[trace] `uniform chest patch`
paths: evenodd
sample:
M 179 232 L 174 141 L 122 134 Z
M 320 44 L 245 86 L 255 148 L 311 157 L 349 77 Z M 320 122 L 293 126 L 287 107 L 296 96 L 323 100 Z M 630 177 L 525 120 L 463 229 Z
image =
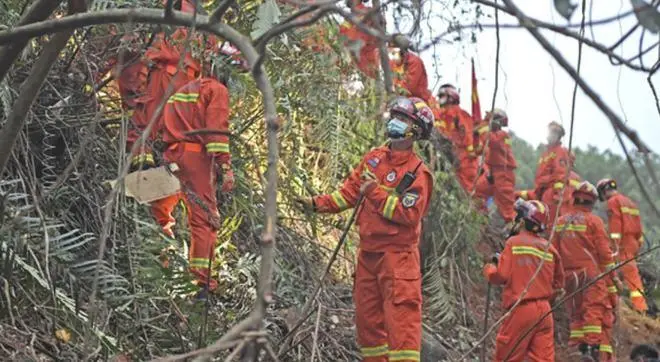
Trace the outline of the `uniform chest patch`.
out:
M 419 197 L 420 196 L 413 192 L 408 192 L 403 195 L 403 197 L 401 201 L 403 207 L 405 208 L 409 208 L 414 206 L 419 198 Z
M 396 176 L 397 176 L 395 171 L 393 170 L 386 175 L 385 181 L 390 182 L 390 183 L 396 180 Z
M 374 168 L 378 165 L 380 160 L 377 158 L 371 158 L 373 159 L 369 159 L 367 162 L 370 166 Z

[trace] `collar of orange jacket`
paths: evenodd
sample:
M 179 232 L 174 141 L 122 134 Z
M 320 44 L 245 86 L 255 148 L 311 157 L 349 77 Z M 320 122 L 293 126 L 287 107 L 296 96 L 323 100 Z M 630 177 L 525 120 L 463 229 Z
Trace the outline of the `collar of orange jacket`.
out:
M 412 147 L 404 150 L 395 150 L 388 146 L 387 151 L 387 159 L 391 165 L 401 165 L 408 161 L 413 154 Z

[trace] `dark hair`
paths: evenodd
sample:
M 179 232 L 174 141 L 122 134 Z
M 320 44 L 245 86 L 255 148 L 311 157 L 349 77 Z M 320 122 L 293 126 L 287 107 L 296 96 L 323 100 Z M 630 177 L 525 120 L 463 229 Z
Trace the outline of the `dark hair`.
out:
M 646 358 L 652 358 L 657 359 L 660 357 L 658 352 L 653 346 L 645 344 L 642 344 L 635 346 L 631 352 L 630 357 L 631 361 L 641 357 Z
M 574 199 L 574 205 L 583 206 L 593 207 L 595 205 L 595 201 L 587 200 L 577 197 L 575 198 Z
M 538 233 L 542 231 L 540 227 L 537 223 L 530 221 L 532 220 L 524 219 L 524 226 L 526 230 L 531 232 Z

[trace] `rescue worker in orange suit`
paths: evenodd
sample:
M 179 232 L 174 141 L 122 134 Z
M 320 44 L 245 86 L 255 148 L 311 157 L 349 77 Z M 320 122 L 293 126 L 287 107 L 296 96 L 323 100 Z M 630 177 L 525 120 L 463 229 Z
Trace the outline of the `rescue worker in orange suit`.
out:
M 643 240 L 643 229 L 639 209 L 637 204 L 621 193 L 617 191 L 617 182 L 613 179 L 602 179 L 597 184 L 600 201 L 607 201 L 608 226 L 610 238 L 616 251 L 616 257 L 619 262 L 623 262 L 636 256 Z M 637 261 L 633 260 L 620 268 L 623 279 L 630 292 L 630 297 L 634 310 L 645 314 L 648 309 L 644 294 L 644 289 L 637 266 Z
M 339 27 L 339 32 L 344 44 L 358 68 L 369 75 L 375 76 L 379 62 L 377 47 L 377 39 L 363 32 L 349 21 L 345 20 Z M 369 0 L 348 0 L 347 3 L 352 12 L 365 26 L 374 27 L 375 21 L 371 18 L 367 18 L 366 15 L 372 8 L 364 4 Z
M 577 186 L 582 182 L 582 178 L 575 171 L 571 170 L 569 173 L 568 183 L 564 189 L 564 193 L 562 203 L 560 210 L 560 215 L 568 214 L 573 211 L 573 194 Z M 574 159 L 572 158 L 570 163 L 574 163 Z
M 546 151 L 542 154 L 538 163 L 535 180 L 535 187 L 533 194 L 528 191 L 521 191 L 519 194 L 522 199 L 532 199 L 531 195 L 549 205 L 550 217 L 547 229 L 551 230 L 555 222 L 560 199 L 564 189 L 564 182 L 567 174 L 571 168 L 572 159 L 567 149 L 562 146 L 561 140 L 565 133 L 564 128 L 558 123 L 553 121 L 548 126 L 548 143 Z
M 466 192 L 471 193 L 473 189 L 475 180 L 477 176 L 478 162 L 473 143 L 473 119 L 467 112 L 460 108 L 460 97 L 458 92 L 454 86 L 449 84 L 441 85 L 438 96 L 439 110 L 436 126 L 441 134 L 450 140 L 454 147 L 454 155 L 458 162 L 456 166 L 456 173 L 459 183 Z
M 335 193 L 297 200 L 306 207 L 322 213 L 337 213 L 352 207 L 360 207 L 357 218 L 360 240 L 353 296 L 355 304 L 357 339 L 364 361 L 371 362 L 400 361 L 420 361 L 421 335 L 421 309 L 422 305 L 419 245 L 421 230 L 421 221 L 428 209 L 432 192 L 433 181 L 431 173 L 423 162 L 414 152 L 412 147 L 415 140 L 428 138 L 433 127 L 433 117 L 431 109 L 419 98 L 398 97 L 389 105 L 387 129 L 390 144 L 370 150 L 339 189 Z M 358 205 L 361 196 L 364 201 Z
M 389 63 L 393 76 L 393 81 L 396 93 L 400 95 L 409 96 L 420 98 L 426 102 L 432 108 L 436 106 L 436 102 L 431 92 L 428 88 L 428 79 L 427 74 L 423 60 L 417 55 L 410 50 L 410 40 L 402 34 L 397 34 L 393 38 L 388 49 Z
M 513 222 L 516 215 L 514 208 L 515 172 L 517 165 L 511 146 L 511 139 L 509 133 L 501 128 L 508 126 L 508 116 L 502 109 L 494 109 L 492 113 L 488 112 L 485 118 L 490 124 L 490 132 L 487 133 L 488 140 L 487 145 L 484 151 L 484 163 L 486 166 L 483 173 L 479 176 L 476 187 L 475 196 L 479 199 L 485 202 L 488 198 L 492 196 L 500 214 L 506 223 L 509 224 Z
M 523 201 L 519 206 L 520 220 L 519 233 L 508 239 L 502 253 L 484 266 L 483 273 L 489 283 L 504 285 L 502 293 L 502 307 L 510 312 L 502 324 L 496 338 L 496 349 L 493 361 L 504 361 L 508 354 L 506 361 L 516 362 L 525 360 L 554 362 L 554 322 L 551 314 L 547 316 L 536 326 L 538 318 L 551 310 L 551 302 L 559 295 L 563 294 L 564 279 L 562 261 L 554 247 L 539 235 L 544 230 L 548 217 L 548 207 L 539 201 Z M 513 307 L 520 298 L 520 303 Z M 527 333 L 530 328 L 534 329 Z M 517 347 L 513 349 L 517 342 Z
M 175 173 L 181 182 L 183 195 L 187 210 L 191 236 L 189 255 L 189 269 L 196 277 L 198 285 L 203 287 L 202 292 L 215 290 L 217 283 L 211 276 L 209 268 L 213 259 L 216 234 L 221 224 L 217 206 L 217 183 L 221 185 L 221 193 L 230 192 L 233 187 L 234 178 L 232 169 L 228 135 L 229 95 L 227 88 L 215 79 L 206 76 L 192 81 L 182 87 L 168 99 L 164 112 L 163 140 L 168 146 L 163 156 L 167 161 L 178 165 L 179 170 Z M 217 132 L 190 135 L 189 132 L 198 130 L 209 130 Z
M 585 180 L 577 186 L 573 194 L 574 208 L 572 213 L 561 216 L 558 220 L 552 242 L 562 258 L 566 277 L 565 285 L 569 294 L 595 279 L 603 271 L 607 271 L 614 267 L 614 261 L 603 221 L 591 212 L 599 195 L 595 186 Z M 583 291 L 577 294 L 566 303 L 570 324 L 569 345 L 578 345 L 580 351 L 585 359 L 592 358 L 597 361 L 599 357 L 600 344 L 609 345 L 603 335 L 603 325 L 609 311 L 610 301 L 605 279 L 600 279 Z M 612 275 L 613 280 L 617 281 L 616 275 Z
M 145 52 L 144 61 L 149 68 L 147 82 L 144 95 L 136 100 L 136 104 L 132 119 L 132 127 L 127 134 L 127 146 L 129 150 L 147 127 L 152 119 L 155 118 L 148 140 L 158 148 L 161 130 L 163 122 L 162 112 L 157 113 L 159 104 L 182 86 L 198 77 L 201 73 L 200 61 L 194 58 L 190 49 L 186 52 L 182 69 L 178 70 L 178 63 L 184 51 L 183 42 L 186 38 L 188 29 L 178 28 L 170 37 L 166 37 L 164 33 L 158 34 L 151 47 Z M 181 194 L 175 194 L 151 203 L 151 212 L 167 236 L 174 237 L 172 227 L 176 224 L 172 213 L 181 198 Z M 159 161 L 154 158 L 154 154 L 149 144 L 144 144 L 139 153 L 131 160 L 133 170 L 152 167 Z M 194 12 L 194 5 L 190 0 L 174 1 L 173 9 L 190 13 Z M 209 40 L 206 45 L 206 52 L 214 50 L 216 44 Z M 197 58 L 205 55 L 200 53 Z M 163 151 L 159 149 L 157 153 Z

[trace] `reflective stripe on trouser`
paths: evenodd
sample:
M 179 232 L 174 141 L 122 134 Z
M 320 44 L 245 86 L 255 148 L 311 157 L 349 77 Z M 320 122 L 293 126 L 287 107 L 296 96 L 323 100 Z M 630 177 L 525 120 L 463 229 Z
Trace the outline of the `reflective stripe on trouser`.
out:
M 632 260 L 628 264 L 621 266 L 620 270 L 623 277 L 623 280 L 630 291 L 630 298 L 634 309 L 643 312 L 648 309 L 643 293 L 643 286 L 636 261 Z M 636 236 L 624 233 L 619 241 L 619 252 L 618 261 L 623 262 L 636 256 L 640 245 Z
M 176 194 L 151 202 L 151 211 L 156 221 L 160 226 L 164 233 L 172 239 L 174 236 L 172 229 L 175 225 L 175 219 L 172 214 L 176 206 L 181 198 L 181 194 Z
M 421 335 L 421 279 L 419 259 L 419 253 L 417 249 L 409 252 L 371 252 L 359 251 L 353 292 L 354 297 L 357 333 L 357 340 L 363 352 L 363 361 L 372 362 L 401 361 L 407 362 L 420 361 Z M 388 346 L 386 350 L 381 347 Z
M 592 345 L 600 343 L 602 331 L 602 321 L 605 315 L 608 311 L 609 298 L 606 284 L 604 280 L 600 280 L 586 289 L 583 293 L 582 301 L 580 311 L 582 323 L 582 332 L 584 333 L 583 342 Z
M 612 345 L 612 335 L 614 323 L 614 309 L 608 309 L 603 317 L 602 324 L 602 331 L 601 335 L 599 352 L 600 356 L 600 362 L 614 362 L 614 351 Z
M 569 328 L 570 328 L 568 344 L 570 346 L 575 346 L 583 342 L 584 337 L 584 333 L 582 329 L 583 322 L 582 317 L 582 307 L 583 293 L 578 293 L 567 299 L 564 305 L 569 321 Z M 586 276 L 586 272 L 583 270 L 565 270 L 565 288 L 567 295 L 571 295 L 585 282 Z
M 515 175 L 513 169 L 494 169 L 490 171 L 493 176 L 494 183 L 490 184 L 487 179 L 487 174 L 485 173 L 479 176 L 475 192 L 475 197 L 484 201 L 490 196 L 492 196 L 499 212 L 505 222 L 513 221 L 516 215 L 513 206 L 515 202 Z
M 195 276 L 199 284 L 207 285 L 211 291 L 217 287 L 217 281 L 209 277 L 209 262 L 212 261 L 217 231 L 221 223 L 216 204 L 216 185 L 213 158 L 206 153 L 190 152 L 185 151 L 181 146 L 177 148 L 169 149 L 165 152 L 165 157 L 168 161 L 177 163 L 179 170 L 176 174 L 182 185 L 182 192 L 187 211 L 189 227 L 191 231 L 191 238 L 189 254 L 189 269 Z
M 534 326 L 538 321 L 538 316 L 544 315 L 550 311 L 550 304 L 545 299 L 520 303 L 503 322 L 496 338 L 496 349 L 493 361 L 503 361 L 508 354 L 507 361 L 515 362 L 524 360 L 527 358 L 532 361 L 541 362 L 555 362 L 554 343 L 554 323 L 552 313 L 545 318 L 529 333 L 522 339 L 514 351 L 510 353 L 511 350 L 518 341 L 522 334 Z

